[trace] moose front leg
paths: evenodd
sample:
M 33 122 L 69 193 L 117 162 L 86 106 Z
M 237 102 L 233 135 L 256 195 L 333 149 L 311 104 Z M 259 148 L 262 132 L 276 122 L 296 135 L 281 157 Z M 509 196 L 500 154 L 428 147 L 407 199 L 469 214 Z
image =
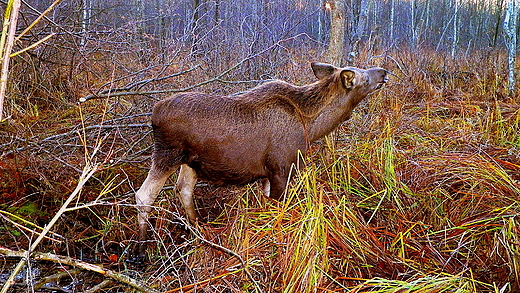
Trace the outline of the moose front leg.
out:
M 272 198 L 276 200 L 280 200 L 281 197 L 285 191 L 285 190 L 287 186 L 288 179 L 288 175 L 281 173 L 283 174 L 274 174 L 270 176 L 269 177 L 268 183 L 264 186 L 264 191 L 266 187 L 269 187 L 269 191 L 267 195 Z
M 265 194 L 272 198 L 276 200 L 280 200 L 284 193 L 291 175 L 291 170 L 295 164 L 293 162 L 297 161 L 297 151 L 288 150 L 290 151 L 279 150 L 276 154 L 267 159 L 271 163 L 266 166 L 268 171 L 267 176 L 268 181 L 263 184 L 264 191 L 270 190 Z

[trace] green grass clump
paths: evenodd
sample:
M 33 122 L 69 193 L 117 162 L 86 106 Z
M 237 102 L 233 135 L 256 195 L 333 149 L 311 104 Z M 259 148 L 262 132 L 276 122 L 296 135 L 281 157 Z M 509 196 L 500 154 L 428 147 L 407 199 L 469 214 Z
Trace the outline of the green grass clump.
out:
M 240 187 L 196 186 L 198 211 L 207 222 L 187 228 L 171 185 L 158 199 L 152 221 L 152 243 L 147 252 L 153 262 L 144 268 L 135 268 L 119 262 L 109 264 L 129 274 L 137 275 L 148 284 L 169 292 L 402 292 L 516 292 L 520 290 L 520 106 L 517 97 L 506 96 L 505 77 L 496 61 L 504 58 L 499 51 L 490 58 L 477 53 L 472 59 L 452 58 L 436 52 L 388 51 L 393 60 L 381 58 L 380 65 L 395 73 L 386 88 L 372 95 L 355 110 L 351 119 L 321 141 L 314 143 L 303 169 L 296 171 L 283 199 L 278 201 L 264 197 L 256 184 Z M 0 206 L 15 206 L 4 214 L 3 242 L 16 240 L 20 246 L 31 241 L 33 232 L 46 224 L 41 214 L 16 214 L 20 219 L 12 220 L 15 210 L 35 202 L 34 208 L 52 215 L 77 178 L 74 167 L 84 163 L 83 154 L 94 149 L 88 143 L 100 142 L 99 155 L 102 168 L 85 188 L 77 208 L 66 214 L 66 221 L 58 223 L 55 233 L 45 247 L 62 254 L 87 255 L 92 262 L 105 262 L 109 259 L 124 260 L 135 243 L 136 219 L 133 194 L 146 175 L 151 142 L 148 113 L 152 100 L 124 98 L 90 102 L 79 107 L 62 105 L 55 96 L 53 101 L 60 114 L 40 100 L 16 101 L 19 108 L 18 119 L 4 127 L 15 134 L 0 166 L 10 172 L 1 185 L 3 197 Z M 302 62 L 284 64 L 282 75 L 293 81 L 307 82 Z M 179 88 L 209 78 L 195 75 L 196 71 L 178 78 Z M 39 154 L 36 160 L 24 158 L 23 152 Z M 219 84 L 212 84 L 202 90 L 218 90 Z M 60 118 L 61 124 L 48 119 L 53 115 Z

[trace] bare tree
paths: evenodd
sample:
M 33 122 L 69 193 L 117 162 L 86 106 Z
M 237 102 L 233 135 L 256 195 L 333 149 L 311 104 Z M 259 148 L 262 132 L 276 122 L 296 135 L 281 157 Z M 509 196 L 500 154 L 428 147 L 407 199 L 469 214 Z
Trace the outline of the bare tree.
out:
M 417 41 L 416 22 L 415 24 L 416 14 L 416 0 L 411 0 L 410 3 L 410 27 L 411 45 L 414 49 L 415 48 Z
M 496 23 L 494 32 L 493 37 L 493 46 L 495 46 L 497 45 L 497 41 L 499 37 L 500 33 L 500 27 L 502 12 L 504 0 L 499 0 L 497 4 L 496 2 L 496 10 L 495 15 L 496 13 Z
M 158 33 L 159 41 L 159 47 L 161 50 L 165 50 L 168 36 L 167 18 L 167 14 L 165 11 L 165 1 L 163 0 L 156 0 L 156 9 L 158 13 L 157 25 L 157 29 L 156 32 Z M 163 59 L 163 62 L 167 61 Z
M 217 25 L 220 21 L 220 9 L 221 1 L 219 0 L 215 0 L 214 7 L 214 24 Z
M 426 0 L 425 5 L 424 13 L 424 17 L 421 18 L 424 20 L 424 26 L 422 26 L 426 28 L 430 27 L 430 19 L 431 13 L 430 8 L 431 8 L 430 4 L 430 0 Z
M 394 43 L 395 33 L 395 0 L 391 0 L 390 9 L 390 44 L 392 44 Z
M 0 46 L 2 61 L 0 84 L 0 122 L 3 118 L 3 108 L 7 86 L 7 82 L 9 71 L 9 64 L 10 56 L 14 43 L 17 25 L 18 15 L 21 4 L 21 0 L 10 0 L 5 12 L 4 22 L 4 26 L 1 37 Z
M 91 19 L 92 11 L 92 1 L 94 0 L 82 0 L 81 3 L 81 17 L 80 15 L 81 32 L 82 36 L 80 41 L 80 45 L 83 46 L 85 45 L 89 28 Z
M 504 20 L 504 27 L 506 43 L 508 50 L 508 63 L 509 71 L 508 78 L 509 86 L 508 84 L 509 95 L 513 95 L 515 91 L 515 63 L 516 59 L 517 37 L 517 33 L 518 5 L 517 0 L 507 0 L 506 13 Z
M 202 7 L 202 5 L 201 0 L 192 0 L 193 6 L 193 16 L 192 21 L 193 25 L 192 32 L 192 45 L 191 49 L 193 53 L 199 54 L 199 46 L 201 30 L 201 20 L 200 11 Z
M 459 5 L 458 0 L 454 0 L 453 7 L 454 5 L 453 24 L 453 30 L 452 41 L 451 52 L 451 56 L 454 57 L 457 48 L 458 36 L 458 29 L 459 9 Z
M 357 25 L 352 42 L 351 53 L 349 54 L 348 63 L 354 62 L 352 57 L 358 54 L 359 52 L 360 43 L 362 38 L 365 33 L 368 22 L 368 12 L 369 0 L 361 0 L 360 5 Z
M 145 31 L 145 26 L 144 22 L 145 18 L 145 1 L 143 0 L 136 0 L 135 4 L 136 8 L 136 17 L 135 21 L 137 25 L 137 32 L 139 35 L 143 35 Z M 87 1 L 89 0 L 85 0 L 83 1 Z
M 327 56 L 328 62 L 336 66 L 340 66 L 342 60 L 346 27 L 345 26 L 345 4 L 344 0 L 332 0 L 326 2 L 327 8 L 330 9 L 330 15 L 331 23 L 329 45 L 328 44 Z

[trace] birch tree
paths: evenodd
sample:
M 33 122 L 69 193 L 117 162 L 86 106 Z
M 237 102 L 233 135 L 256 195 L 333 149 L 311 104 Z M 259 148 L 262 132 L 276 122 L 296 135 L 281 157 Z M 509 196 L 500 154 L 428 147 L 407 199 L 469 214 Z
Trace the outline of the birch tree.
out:
M 411 0 L 410 3 L 410 7 L 411 11 L 410 16 L 410 28 L 411 44 L 412 48 L 415 48 L 417 43 L 416 22 L 415 24 L 416 14 L 416 2 L 415 0 Z
M 3 119 L 3 108 L 7 86 L 7 82 L 9 70 L 9 64 L 11 52 L 14 44 L 15 37 L 17 25 L 18 15 L 21 4 L 21 0 L 12 0 L 8 2 L 5 12 L 4 22 L 3 29 L 0 42 L 0 56 L 2 56 L 2 62 L 0 84 L 0 123 Z
M 365 33 L 368 21 L 368 12 L 369 0 L 361 0 L 360 4 L 359 15 L 357 25 L 354 36 L 352 44 L 351 53 L 349 54 L 348 63 L 350 64 L 354 61 L 352 57 L 357 55 L 359 52 L 359 48 L 362 37 Z
M 81 30 L 82 36 L 80 41 L 80 45 L 83 46 L 85 45 L 89 28 L 90 26 L 92 11 L 92 0 L 83 0 L 81 3 L 81 17 L 80 21 L 81 25 Z
M 507 2 L 505 18 L 504 19 L 504 27 L 506 43 L 508 51 L 508 65 L 509 69 L 508 78 L 508 85 L 509 95 L 513 95 L 515 91 L 515 63 L 516 59 L 517 37 L 516 30 L 517 32 L 518 5 L 517 0 L 508 0 Z
M 391 0 L 390 3 L 390 44 L 393 45 L 394 41 L 395 20 L 395 0 Z
M 451 48 L 451 56 L 454 57 L 456 52 L 457 45 L 458 39 L 458 29 L 459 9 L 459 4 L 457 0 L 454 0 L 453 6 L 454 4 L 453 25 L 452 45 Z

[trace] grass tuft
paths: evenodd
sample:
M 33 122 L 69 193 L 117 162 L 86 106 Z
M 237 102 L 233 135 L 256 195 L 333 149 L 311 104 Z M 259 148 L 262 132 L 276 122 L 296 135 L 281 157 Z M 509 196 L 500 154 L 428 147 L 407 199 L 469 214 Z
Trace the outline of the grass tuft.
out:
M 112 58 L 83 55 L 90 70 L 77 73 L 71 69 L 50 68 L 44 72 L 57 73 L 38 82 L 46 91 L 23 92 L 22 83 L 13 92 L 9 108 L 15 118 L 0 126 L 5 143 L 1 144 L 0 177 L 0 245 L 28 246 L 71 191 L 86 159 L 83 155 L 100 143 L 96 159 L 102 164 L 74 207 L 67 212 L 40 246 L 44 249 L 100 263 L 140 278 L 158 290 L 173 292 L 387 292 L 518 292 L 520 288 L 520 105 L 517 98 L 507 96 L 504 52 L 475 52 L 470 60 L 427 50 L 415 51 L 403 50 L 386 52 L 393 59 L 377 58 L 379 64 L 396 74 L 384 89 L 372 95 L 357 107 L 350 120 L 339 127 L 333 134 L 314 144 L 303 169 L 296 173 L 283 199 L 278 202 L 263 196 L 257 183 L 242 187 L 219 187 L 202 184 L 196 188 L 196 205 L 205 223 L 188 229 L 173 190 L 175 177 L 159 198 L 151 221 L 152 239 L 147 253 L 152 262 L 143 268 L 124 262 L 135 243 L 137 226 L 133 195 L 147 173 L 151 141 L 148 112 L 155 99 L 126 97 L 90 101 L 78 107 L 74 103 L 82 90 L 126 75 L 120 68 L 138 68 L 135 57 L 118 55 Z M 311 74 L 302 74 L 306 60 L 314 60 L 315 52 L 287 48 L 299 62 L 283 62 L 283 67 L 255 68 L 293 82 L 306 83 L 311 81 Z M 217 66 L 177 76 L 168 81 L 180 88 L 209 79 L 234 64 L 232 56 L 223 56 Z M 202 87 L 203 91 L 230 93 L 247 89 L 251 84 L 213 84 Z M 167 69 L 169 75 L 178 72 L 189 56 L 180 54 L 172 57 L 172 63 L 180 67 Z M 229 80 L 242 80 L 244 69 L 226 75 Z M 85 291 L 99 280 L 91 278 L 79 291 Z M 115 86 L 122 86 L 129 81 L 117 80 Z M 360 55 L 369 60 L 369 51 Z M 23 81 L 31 76 L 19 74 Z

